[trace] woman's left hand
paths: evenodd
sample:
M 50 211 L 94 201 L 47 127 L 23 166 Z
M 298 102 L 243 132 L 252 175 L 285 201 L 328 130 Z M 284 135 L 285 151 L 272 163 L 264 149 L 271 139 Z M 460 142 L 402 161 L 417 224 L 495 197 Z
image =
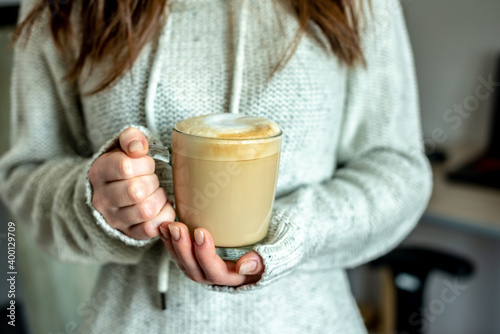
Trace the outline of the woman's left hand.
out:
M 161 237 L 171 257 L 177 264 L 180 269 L 192 280 L 199 283 L 211 285 L 216 285 L 237 286 L 254 283 L 260 280 L 262 274 L 265 268 L 261 257 L 254 251 L 249 252 L 242 256 L 236 263 L 232 261 L 224 261 L 216 254 L 213 240 L 210 234 L 206 229 L 200 228 L 195 229 L 194 234 L 194 243 L 191 237 L 188 229 L 185 224 L 179 222 L 169 223 L 160 224 Z

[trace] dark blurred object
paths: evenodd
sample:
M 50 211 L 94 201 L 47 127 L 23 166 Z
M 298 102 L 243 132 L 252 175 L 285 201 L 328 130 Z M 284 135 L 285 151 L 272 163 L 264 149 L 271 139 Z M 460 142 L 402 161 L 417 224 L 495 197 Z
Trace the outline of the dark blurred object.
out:
M 396 291 L 396 333 L 419 334 L 424 333 L 423 322 L 423 296 L 427 279 L 429 274 L 434 271 L 442 271 L 456 278 L 463 278 L 472 275 L 473 271 L 473 267 L 471 263 L 465 259 L 441 252 L 422 248 L 401 248 L 394 251 L 371 262 L 370 265 L 374 267 L 382 267 L 389 268 L 392 273 L 394 284 Z M 453 296 L 453 291 L 449 293 Z
M 19 6 L 12 5 L 8 6 L 1 6 L 0 4 L 0 27 L 11 26 L 12 26 L 16 25 L 19 13 Z
M 460 181 L 492 187 L 496 188 L 500 188 L 500 93 L 496 92 L 495 96 L 494 107 L 492 114 L 492 119 L 489 142 L 486 152 L 478 158 L 473 161 L 468 163 L 447 175 L 450 180 Z M 497 74 L 495 82 L 500 82 L 500 58 L 497 67 Z
M 447 158 L 447 156 L 445 152 L 441 150 L 434 150 L 431 152 L 426 152 L 426 155 L 428 159 L 431 164 L 440 164 L 445 162 Z
M 488 156 L 488 151 L 485 155 L 472 162 L 468 163 L 457 170 L 449 173 L 448 178 L 454 181 L 458 181 L 496 188 L 500 188 L 500 158 Z
M 12 320 L 9 318 L 10 312 L 7 308 L 11 305 L 9 304 L 5 304 L 0 306 L 0 316 L 2 320 L 0 323 L 0 333 L 17 334 L 28 334 L 28 332 L 26 324 L 26 320 L 22 303 L 16 301 L 15 306 L 15 326 L 8 325 L 8 322 Z

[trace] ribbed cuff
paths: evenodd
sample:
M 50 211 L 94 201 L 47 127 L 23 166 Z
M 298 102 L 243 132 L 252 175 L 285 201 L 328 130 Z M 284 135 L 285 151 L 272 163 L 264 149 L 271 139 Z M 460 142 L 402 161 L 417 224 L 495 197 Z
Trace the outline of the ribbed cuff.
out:
M 262 257 L 265 270 L 261 278 L 258 282 L 237 287 L 212 285 L 205 285 L 209 290 L 216 291 L 233 293 L 246 292 L 250 292 L 260 288 L 266 286 L 290 273 L 302 260 L 304 253 L 303 249 L 304 241 L 304 235 L 292 218 L 287 212 L 281 209 L 274 209 L 267 236 L 258 244 L 254 246 L 254 250 Z
M 129 237 L 119 230 L 110 226 L 100 212 L 95 209 L 92 204 L 93 190 L 88 177 L 88 173 L 93 163 L 102 155 L 118 145 L 119 136 L 121 132 L 130 127 L 138 128 L 147 138 L 149 143 L 153 143 L 160 144 L 159 140 L 146 128 L 140 125 L 129 125 L 124 127 L 107 142 L 103 145 L 99 151 L 95 153 L 85 168 L 85 173 L 86 181 L 85 179 L 86 191 L 86 204 L 89 206 L 97 224 L 104 230 L 104 232 L 113 238 L 121 240 L 127 245 L 141 247 L 152 243 L 159 238 L 155 238 L 144 240 L 140 240 Z

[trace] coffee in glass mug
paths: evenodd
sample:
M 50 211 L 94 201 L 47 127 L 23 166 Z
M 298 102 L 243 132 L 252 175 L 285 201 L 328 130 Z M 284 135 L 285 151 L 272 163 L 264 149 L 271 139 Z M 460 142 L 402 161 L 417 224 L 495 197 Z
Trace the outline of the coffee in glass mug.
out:
M 279 167 L 282 131 L 278 125 L 269 119 L 238 114 L 219 113 L 194 117 L 180 121 L 175 126 L 172 134 L 171 161 L 176 213 L 179 221 L 187 225 L 191 233 L 198 227 L 203 227 L 211 233 L 218 253 L 223 259 L 236 259 L 251 249 L 252 245 L 262 240 L 267 233 L 273 207 Z

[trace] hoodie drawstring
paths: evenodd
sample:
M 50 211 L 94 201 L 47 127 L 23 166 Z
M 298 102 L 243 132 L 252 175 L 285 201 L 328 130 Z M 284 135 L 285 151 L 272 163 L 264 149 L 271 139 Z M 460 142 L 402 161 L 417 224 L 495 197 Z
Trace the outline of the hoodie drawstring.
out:
M 167 310 L 167 300 L 166 296 L 168 289 L 169 283 L 170 263 L 170 259 L 166 250 L 167 249 L 163 249 L 162 252 L 160 263 L 158 271 L 158 290 L 160 294 L 161 302 L 161 306 L 163 310 Z
M 243 77 L 243 72 L 245 57 L 245 41 L 247 24 L 247 20 L 248 14 L 246 10 L 246 1 L 242 0 L 240 14 L 238 30 L 238 35 L 235 58 L 234 61 L 232 88 L 230 98 L 230 102 L 229 113 L 238 113 L 241 94 L 242 85 Z
M 172 30 L 169 23 L 170 6 L 168 7 L 166 27 L 158 39 L 157 46 L 152 64 L 146 95 L 145 104 L 145 113 L 147 126 L 151 130 L 153 134 L 157 135 L 158 131 L 154 114 L 154 102 L 164 60 L 161 50 L 164 50 Z M 247 0 L 241 0 L 241 5 L 238 29 L 238 36 L 234 61 L 233 73 L 229 112 L 238 114 L 241 94 L 243 75 L 243 70 L 245 59 L 245 52 L 244 52 L 248 13 L 246 8 Z M 170 258 L 166 249 L 163 248 L 158 271 L 158 284 L 157 288 L 161 299 L 161 306 L 163 310 L 167 310 L 167 293 L 169 285 L 170 262 Z
M 164 58 L 161 51 L 164 47 L 169 36 L 171 32 L 170 21 L 169 17 L 170 15 L 170 7 L 171 6 L 167 5 L 167 20 L 165 28 L 160 35 L 157 43 L 154 57 L 151 68 L 147 89 L 145 103 L 145 111 L 146 121 L 147 127 L 151 130 L 153 134 L 157 135 L 158 131 L 154 114 L 154 102 L 159 81 Z

